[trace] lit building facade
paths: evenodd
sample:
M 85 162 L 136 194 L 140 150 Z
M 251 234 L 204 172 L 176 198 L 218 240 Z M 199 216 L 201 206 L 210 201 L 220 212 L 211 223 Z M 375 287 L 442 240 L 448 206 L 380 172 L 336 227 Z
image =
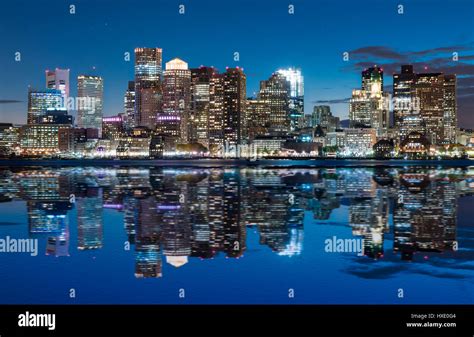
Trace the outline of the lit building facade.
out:
M 127 89 L 124 95 L 124 110 L 123 117 L 124 127 L 126 130 L 130 130 L 134 127 L 136 126 L 135 123 L 135 83 L 134 81 L 130 81 L 129 80 Z
M 398 130 L 399 134 L 399 140 L 402 141 L 411 131 L 424 132 L 424 128 L 422 124 L 420 113 L 419 103 L 416 96 L 416 75 L 413 71 L 413 65 L 402 65 L 401 72 L 393 75 L 393 100 L 394 122 L 395 126 Z
M 413 65 L 402 65 L 400 73 L 394 74 L 393 81 L 394 103 L 394 117 L 395 125 L 399 131 L 400 141 L 402 141 L 412 132 L 418 132 L 424 134 L 431 144 L 438 145 L 454 144 L 456 140 L 457 126 L 456 75 L 446 75 L 442 73 L 413 73 Z
M 375 129 L 378 137 L 385 137 L 390 125 L 390 115 L 389 102 L 390 98 L 388 93 L 383 92 L 383 70 L 376 66 L 364 70 L 362 73 L 362 90 L 354 89 L 352 93 L 352 97 L 349 104 L 349 111 L 350 127 L 355 128 L 371 128 Z
M 271 113 L 268 105 L 266 102 L 255 99 L 247 99 L 246 108 L 247 122 L 247 126 L 248 130 L 247 132 L 248 138 L 250 142 L 254 140 L 257 136 L 263 136 L 269 134 Z
M 58 109 L 62 107 L 62 95 L 60 90 L 54 89 L 34 90 L 30 89 L 28 93 L 28 103 L 27 124 L 34 124 L 38 122 L 38 118 L 49 110 L 54 110 Z
M 211 154 L 215 155 L 223 151 L 224 141 L 224 75 L 215 73 L 210 79 L 209 96 L 209 113 L 208 117 L 209 147 Z
M 444 120 L 444 76 L 440 73 L 425 73 L 421 74 L 417 74 L 416 91 L 416 95 L 419 99 L 420 103 L 420 113 L 423 124 L 425 128 L 425 135 L 431 144 L 439 144 L 443 141 L 444 135 L 443 118 Z
M 311 127 L 321 126 L 326 132 L 333 132 L 339 128 L 339 118 L 332 115 L 331 111 L 330 106 L 326 105 L 318 105 L 313 108 Z
M 20 149 L 20 131 L 21 127 L 8 123 L 0 123 L 0 157 L 7 156 L 18 153 Z
M 212 67 L 200 67 L 198 68 L 191 69 L 191 114 L 190 118 L 191 122 L 190 140 L 197 142 L 207 147 L 209 146 L 209 128 L 210 90 L 211 80 L 218 72 Z
M 246 77 L 242 68 L 228 68 L 224 74 L 224 98 L 223 102 L 224 136 L 224 142 L 230 146 L 243 144 L 247 140 L 246 129 L 247 131 L 246 120 Z
M 32 156 L 53 155 L 59 153 L 59 130 L 65 128 L 69 128 L 67 124 L 62 125 L 56 124 L 35 124 L 31 125 L 26 125 L 22 127 L 20 132 L 21 146 L 21 154 L 28 156 Z
M 289 83 L 283 75 L 275 73 L 267 80 L 260 82 L 260 90 L 258 95 L 258 99 L 264 102 L 269 106 L 271 114 L 270 115 L 270 121 L 272 132 L 279 133 L 288 133 L 290 130 L 289 106 L 290 94 L 290 87 Z
M 189 127 L 188 123 L 191 107 L 191 72 L 188 67 L 188 64 L 179 58 L 175 58 L 167 63 L 163 78 L 163 104 L 162 113 L 160 113 L 158 121 L 161 125 L 164 135 L 173 136 L 179 138 L 181 142 L 186 143 L 189 138 Z M 168 129 L 168 123 L 170 126 Z
M 304 127 L 302 126 L 304 114 L 304 77 L 302 76 L 301 69 L 289 68 L 287 69 L 279 69 L 277 73 L 284 76 L 289 83 L 289 108 L 290 130 L 294 130 Z
M 444 75 L 444 97 L 443 106 L 444 112 L 443 117 L 444 137 L 442 143 L 445 144 L 452 144 L 456 143 L 457 129 L 457 125 L 458 121 L 457 116 L 457 100 L 456 96 L 457 84 L 457 80 L 456 75 L 449 74 L 451 75 Z
M 102 120 L 102 138 L 112 140 L 118 140 L 123 136 L 124 130 L 123 120 L 121 116 L 112 116 L 108 117 L 103 117 Z
M 60 90 L 61 92 L 63 108 L 67 106 L 67 98 L 69 97 L 70 83 L 69 79 L 70 69 L 64 69 L 56 68 L 54 71 L 48 70 L 45 71 L 46 81 L 46 88 Z
M 103 80 L 100 76 L 79 75 L 77 79 L 78 93 L 78 125 L 82 128 L 94 128 L 99 130 L 99 136 L 101 135 L 103 111 Z
M 345 136 L 344 156 L 362 157 L 366 157 L 372 155 L 373 151 L 373 146 L 376 142 L 376 130 L 371 128 L 349 128 L 344 130 Z
M 159 112 L 160 109 L 159 102 L 153 101 L 157 106 L 147 108 L 147 111 L 143 112 L 142 107 L 142 103 L 145 101 L 141 97 L 143 89 L 151 89 L 147 93 L 160 91 L 162 72 L 162 48 L 135 48 L 135 79 L 134 83 L 135 87 L 135 110 L 134 114 L 135 122 L 135 126 L 143 126 L 148 127 L 150 120 L 154 121 L 154 118 L 149 116 L 150 111 L 154 111 L 155 115 Z

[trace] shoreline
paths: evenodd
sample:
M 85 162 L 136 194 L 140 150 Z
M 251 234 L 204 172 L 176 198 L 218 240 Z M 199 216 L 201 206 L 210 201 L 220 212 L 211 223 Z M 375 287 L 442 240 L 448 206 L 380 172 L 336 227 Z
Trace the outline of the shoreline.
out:
M 425 166 L 464 167 L 474 166 L 474 160 L 464 159 L 432 160 L 414 160 L 392 159 L 383 160 L 377 159 L 262 159 L 258 160 L 238 159 L 127 159 L 123 160 L 97 159 L 73 159 L 69 160 L 59 159 L 0 159 L 0 167 L 8 167 L 49 166 L 55 167 L 88 166 L 150 166 L 165 167 L 169 166 L 180 167 L 237 167 L 241 166 L 252 167 L 380 167 Z

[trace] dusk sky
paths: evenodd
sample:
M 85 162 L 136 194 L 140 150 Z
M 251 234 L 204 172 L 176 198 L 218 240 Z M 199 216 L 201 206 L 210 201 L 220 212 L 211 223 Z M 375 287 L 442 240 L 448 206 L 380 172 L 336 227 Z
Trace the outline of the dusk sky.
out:
M 258 91 L 259 81 L 268 78 L 277 68 L 293 66 L 301 68 L 305 79 L 305 113 L 311 113 L 314 104 L 330 103 L 334 113 L 344 119 L 348 116 L 348 101 L 352 88 L 360 88 L 360 73 L 366 66 L 375 64 L 383 66 L 385 85 L 391 90 L 393 72 L 398 71 L 401 64 L 412 63 L 416 72 L 438 72 L 458 74 L 458 98 L 459 126 L 474 128 L 474 0 L 391 0 L 377 1 L 253 0 L 229 1 L 191 0 L 169 1 L 70 0 L 10 1 L 0 3 L 0 122 L 26 123 L 28 85 L 38 89 L 45 88 L 45 70 L 58 67 L 71 69 L 71 95 L 76 96 L 76 79 L 78 74 L 94 74 L 104 77 L 104 115 L 113 115 L 123 111 L 123 95 L 129 80 L 133 80 L 134 47 L 159 47 L 163 49 L 163 69 L 166 62 L 175 57 L 183 58 L 192 67 L 203 65 L 214 66 L 224 72 L 226 67 L 242 66 L 247 76 L 247 95 L 252 96 Z M 178 11 L 180 3 L 185 5 L 185 15 L 180 15 Z M 76 14 L 69 14 L 69 4 L 76 5 Z M 132 56 L 129 63 L 124 60 L 124 52 L 130 52 Z M 294 16 L 288 13 L 288 4 L 294 4 Z M 234 52 L 240 52 L 240 62 L 233 61 Z M 398 14 L 398 4 L 404 4 L 404 14 Z M 21 62 L 15 62 L 15 52 L 21 52 Z M 343 61 L 343 52 L 349 52 L 349 62 Z M 453 52 L 459 53 L 459 61 L 453 61 Z

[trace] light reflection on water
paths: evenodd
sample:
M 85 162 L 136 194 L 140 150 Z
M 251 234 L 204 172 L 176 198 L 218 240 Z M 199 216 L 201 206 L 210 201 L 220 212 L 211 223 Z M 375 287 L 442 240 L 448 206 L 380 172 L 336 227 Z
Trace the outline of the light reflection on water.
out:
M 114 230 L 122 233 L 114 247 L 122 246 L 128 257 L 133 255 L 134 267 L 123 266 L 135 279 L 152 278 L 166 279 L 165 267 L 186 268 L 195 261 L 209 260 L 219 257 L 234 259 L 271 252 L 271 256 L 262 259 L 293 259 L 297 265 L 298 258 L 317 259 L 333 259 L 336 254 L 343 274 L 355 276 L 361 279 L 384 279 L 405 272 L 446 279 L 460 279 L 472 281 L 472 235 L 460 244 L 458 226 L 472 224 L 470 218 L 459 217 L 459 200 L 474 195 L 474 170 L 457 168 L 430 169 L 426 168 L 329 168 L 317 169 L 196 168 L 23 168 L 0 171 L 0 197 L 2 209 L 22 201 L 16 212 L 27 218 L 27 230 L 19 231 L 24 237 L 39 238 L 45 258 L 60 257 L 59 262 L 81 254 L 94 254 L 107 249 L 107 233 L 103 225 L 113 216 Z M 0 237 L 11 234 L 10 218 L 0 214 Z M 421 263 L 416 271 L 406 269 L 411 260 Z M 350 251 L 352 243 L 360 243 L 361 252 Z M 314 228 L 324 228 L 324 234 L 313 235 Z M 340 227 L 349 229 L 348 235 L 341 234 Z M 328 234 L 327 228 L 335 228 L 334 235 Z M 108 254 L 109 263 L 119 262 Z M 344 239 L 346 245 L 337 245 L 338 239 Z M 470 226 L 464 235 L 474 234 Z M 327 251 L 326 245 L 332 245 L 333 253 Z M 5 263 L 14 263 L 12 256 Z M 87 261 L 80 264 L 87 270 Z M 316 255 L 314 246 L 320 247 Z M 233 277 L 227 272 L 223 277 Z M 343 263 L 349 258 L 350 265 Z

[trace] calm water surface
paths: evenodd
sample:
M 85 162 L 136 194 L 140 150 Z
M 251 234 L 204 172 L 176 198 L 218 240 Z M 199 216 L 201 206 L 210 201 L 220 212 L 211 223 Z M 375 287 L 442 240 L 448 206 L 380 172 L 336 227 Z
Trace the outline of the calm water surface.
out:
M 196 168 L 42 168 L 0 169 L 0 239 L 38 239 L 38 254 L 0 252 L 0 303 L 178 303 L 282 303 L 341 304 L 474 303 L 474 168 L 324 168 L 320 169 Z

